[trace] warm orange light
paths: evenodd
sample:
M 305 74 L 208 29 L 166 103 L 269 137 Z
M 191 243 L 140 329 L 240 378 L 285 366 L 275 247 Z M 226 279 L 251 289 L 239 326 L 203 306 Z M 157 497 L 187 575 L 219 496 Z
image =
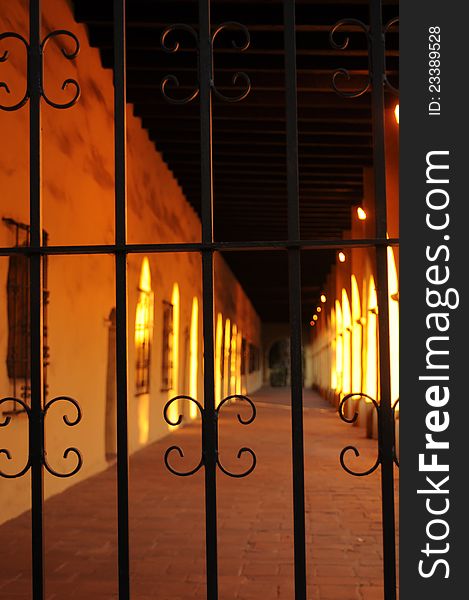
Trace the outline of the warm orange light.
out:
M 189 388 L 189 395 L 193 398 L 198 398 L 198 301 L 197 296 L 193 298 L 191 317 L 190 336 L 190 365 Z M 191 402 L 190 405 L 190 417 L 195 418 L 198 414 L 197 408 L 195 404 Z
M 393 249 L 390 247 L 387 248 L 388 268 L 388 278 L 389 310 L 390 363 L 391 385 L 391 399 L 394 404 L 399 397 L 399 301 L 395 299 L 399 294 L 399 285 L 396 264 Z
M 172 387 L 168 392 L 168 400 L 178 395 L 179 391 L 179 342 L 180 320 L 180 293 L 178 283 L 174 283 L 171 298 L 171 303 L 173 306 L 173 341 L 171 358 L 173 368 Z M 170 421 L 175 422 L 177 421 L 180 413 L 179 406 L 179 401 L 176 401 L 169 407 L 168 414 Z M 174 426 L 168 425 L 169 430 L 174 429 Z
M 327 302 L 326 301 L 326 297 L 323 293 L 320 297 L 320 301 L 323 303 Z
M 135 329 L 135 343 L 137 350 L 147 349 L 151 347 L 153 334 L 154 303 L 153 292 L 151 286 L 151 272 L 148 258 L 144 257 L 142 263 L 139 285 L 139 293 L 136 312 Z M 145 393 L 138 396 L 137 415 L 138 413 L 138 439 L 141 444 L 146 444 L 149 439 L 149 412 L 150 408 L 149 401 L 149 394 Z
M 318 316 L 317 315 L 313 315 L 313 319 L 315 322 L 318 318 Z
M 344 263 L 346 261 L 346 257 L 344 253 L 345 252 L 340 251 L 338 254 L 338 258 L 339 262 Z
M 221 400 L 222 390 L 222 373 L 224 365 L 223 363 L 224 359 L 223 348 L 223 318 L 221 313 L 218 313 L 217 317 L 216 332 L 215 357 L 215 405 L 218 406 Z
M 242 357 L 241 353 L 242 349 L 242 334 L 239 328 L 238 330 L 236 344 L 236 394 L 241 394 L 241 363 Z
M 319 305 L 316 310 L 317 310 L 318 314 L 319 313 L 323 310 L 322 309 Z
M 230 393 L 230 367 L 231 369 L 230 360 L 231 336 L 231 324 L 230 319 L 226 319 L 225 323 L 224 344 L 223 372 L 223 397 L 227 397 Z
M 357 210 L 357 216 L 359 220 L 366 220 L 367 216 L 367 215 L 363 208 L 362 207 L 358 207 Z
M 232 327 L 231 350 L 230 359 L 230 394 L 236 394 L 236 377 L 237 355 L 237 337 L 238 329 L 236 324 L 233 324 Z
M 313 321 L 314 320 L 310 321 L 310 325 L 312 326 L 315 326 L 315 322 Z
M 351 330 L 352 322 L 350 305 L 347 291 L 343 287 L 341 297 L 342 295 L 342 343 L 343 347 L 342 356 L 342 393 L 345 395 L 351 392 L 351 365 L 352 353 L 351 341 L 352 343 Z
M 364 339 L 362 325 L 366 321 L 362 318 L 361 309 L 361 303 L 359 289 L 356 277 L 353 273 L 351 276 L 351 295 L 352 327 L 352 390 L 358 389 L 362 389 L 362 371 L 363 345 Z
M 399 124 L 399 104 L 396 104 L 394 111 L 395 119 L 396 119 L 396 123 Z

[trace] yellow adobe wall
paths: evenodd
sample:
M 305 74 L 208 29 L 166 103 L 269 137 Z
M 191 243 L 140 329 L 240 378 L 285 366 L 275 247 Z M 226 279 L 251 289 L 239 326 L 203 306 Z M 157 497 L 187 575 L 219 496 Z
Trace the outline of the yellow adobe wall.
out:
M 61 111 L 43 105 L 43 177 L 44 223 L 51 245 L 112 243 L 114 238 L 113 105 L 112 73 L 102 69 L 98 51 L 89 47 L 85 28 L 74 21 L 69 3 L 59 0 L 43 0 L 44 35 L 54 29 L 71 29 L 81 41 L 80 55 L 74 62 L 66 61 L 53 41 L 45 51 L 45 77 L 48 95 L 58 101 L 69 98 L 59 87 L 67 77 L 76 77 L 82 88 L 81 100 L 73 108 Z M 46 418 L 46 438 L 48 461 L 59 470 L 69 470 L 74 458 L 62 459 L 64 448 L 75 445 L 83 452 L 84 464 L 79 474 L 69 480 L 45 476 L 45 488 L 47 497 L 105 468 L 106 399 L 110 310 L 115 306 L 114 262 L 112 256 L 91 256 L 55 257 L 48 259 L 48 286 L 50 293 L 48 340 L 52 360 L 48 369 L 49 399 L 59 395 L 67 395 L 77 399 L 83 410 L 83 422 L 74 428 L 66 427 L 62 420 L 63 410 L 57 405 Z M 128 281 L 129 446 L 131 453 L 142 446 L 142 421 L 148 428 L 148 442 L 158 439 L 170 431 L 160 415 L 169 393 L 161 391 L 162 331 L 163 300 L 171 301 L 174 283 L 178 283 L 180 294 L 180 321 L 178 382 L 173 391 L 187 393 L 189 363 L 187 333 L 190 329 L 193 297 L 198 297 L 198 399 L 202 401 L 202 309 L 200 256 L 186 254 L 162 254 L 149 256 L 155 304 L 150 393 L 147 397 L 135 396 L 135 346 L 134 333 L 139 281 L 143 255 L 129 256 Z M 177 182 L 128 106 L 128 242 L 188 242 L 200 240 L 200 220 L 186 200 Z M 0 156 L 0 215 L 28 223 L 28 105 L 15 112 L 0 112 L 1 139 L 9 140 Z M 216 255 L 215 310 L 234 322 L 248 341 L 260 346 L 260 321 L 248 298 L 222 258 Z M 0 456 L 0 469 L 10 472 L 23 465 L 27 455 L 27 426 L 25 414 L 13 418 L 10 425 L 0 430 L 0 447 L 11 449 L 13 460 Z M 0 479 L 0 523 L 29 508 L 30 479 L 28 475 L 14 480 Z M 2 80 L 7 81 L 11 91 L 10 97 L 0 90 L 2 102 L 13 101 L 23 93 L 25 68 L 24 53 L 20 44 L 3 42 L 1 49 L 11 49 L 8 61 L 0 65 Z M 27 1 L 11 0 L 0 15 L 0 31 L 15 31 L 27 36 Z M 6 373 L 7 333 L 6 294 L 0 294 L 0 398 L 11 394 L 11 384 Z M 14 246 L 13 231 L 0 223 L 0 246 Z M 243 385 L 249 393 L 261 385 L 261 375 L 258 371 L 246 378 Z M 0 258 L 0 286 L 6 287 L 8 258 Z

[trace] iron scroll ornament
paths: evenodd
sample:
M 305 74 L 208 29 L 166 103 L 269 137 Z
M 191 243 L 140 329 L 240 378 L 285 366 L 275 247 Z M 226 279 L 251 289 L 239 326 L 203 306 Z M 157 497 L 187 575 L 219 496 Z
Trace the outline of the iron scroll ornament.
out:
M 235 103 L 245 99 L 249 94 L 251 90 L 251 82 L 249 77 L 246 73 L 241 71 L 234 73 L 232 80 L 233 87 L 242 84 L 242 90 L 237 96 L 228 96 L 219 91 L 215 83 L 213 65 L 212 68 L 210 85 L 213 92 L 217 97 L 226 102 Z M 199 61 L 199 37 L 197 31 L 192 27 L 188 25 L 180 23 L 176 23 L 166 28 L 163 32 L 160 39 L 162 49 L 167 52 L 174 53 L 180 49 L 180 42 L 176 41 L 169 43 L 171 34 L 178 30 L 187 32 L 192 36 L 195 41 L 197 50 L 197 68 Z M 235 39 L 232 39 L 232 45 L 234 49 L 243 52 L 250 46 L 250 35 L 248 29 L 243 24 L 233 21 L 228 21 L 217 27 L 213 33 L 210 40 L 211 47 L 213 53 L 215 40 L 222 31 L 233 30 L 238 30 L 242 33 L 244 40 L 242 44 L 237 43 Z M 191 102 L 200 94 L 198 85 L 188 96 L 180 98 L 172 97 L 168 92 L 169 85 L 172 84 L 176 88 L 180 87 L 179 79 L 175 75 L 169 74 L 164 77 L 160 84 L 160 88 L 163 96 L 169 103 L 183 105 Z
M 66 414 L 62 416 L 64 423 L 71 428 L 81 422 L 82 416 L 81 408 L 76 400 L 70 397 L 64 396 L 59 396 L 47 402 L 43 410 L 43 418 L 44 420 L 51 406 L 59 402 L 66 402 L 71 404 L 76 410 L 76 417 L 70 420 Z M 54 476 L 61 478 L 67 478 L 73 476 L 81 469 L 83 462 L 81 453 L 76 447 L 68 447 L 63 454 L 63 458 L 67 459 L 70 454 L 74 454 L 77 459 L 77 464 L 72 470 L 66 473 L 60 473 L 51 467 L 46 458 L 46 452 L 44 451 L 43 463 L 47 471 Z
M 358 19 L 350 18 L 346 18 L 338 21 L 332 28 L 329 33 L 329 40 L 332 47 L 338 50 L 345 50 L 349 47 L 350 38 L 346 34 L 341 43 L 337 39 L 337 34 L 341 28 L 348 25 L 360 30 L 365 34 L 366 38 L 368 62 L 368 76 L 363 86 L 355 91 L 346 91 L 339 88 L 338 81 L 341 78 L 350 81 L 351 77 L 350 73 L 347 69 L 343 68 L 336 69 L 332 76 L 332 86 L 335 92 L 339 95 L 346 98 L 355 98 L 364 94 L 371 88 L 372 72 L 371 53 L 370 49 L 371 43 L 371 32 L 370 27 Z M 397 17 L 390 20 L 383 28 L 382 35 L 384 44 L 386 35 L 391 29 L 399 24 L 399 18 Z M 385 69 L 383 76 L 383 83 L 393 94 L 398 95 L 400 91 L 390 83 Z
M 70 86 L 75 90 L 73 96 L 69 101 L 61 103 L 53 101 L 47 94 L 44 89 L 43 66 L 43 59 L 45 52 L 45 48 L 50 40 L 62 36 L 70 38 L 73 43 L 73 49 L 69 51 L 64 47 L 60 48 L 63 55 L 67 60 L 73 60 L 78 56 L 80 48 L 80 44 L 76 35 L 69 31 L 65 30 L 55 30 L 46 35 L 41 43 L 39 48 L 41 61 L 38 83 L 39 83 L 40 94 L 47 104 L 57 109 L 66 109 L 72 107 L 78 100 L 81 94 L 80 84 L 74 78 L 67 78 L 62 84 L 61 89 L 64 90 Z M 11 105 L 7 105 L 0 103 L 0 109 L 6 111 L 14 111 L 19 109 L 27 103 L 30 97 L 31 93 L 29 86 L 30 52 L 31 50 L 30 45 L 24 37 L 14 32 L 5 32 L 0 35 L 0 41 L 7 39 L 15 39 L 21 41 L 26 50 L 28 75 L 25 93 L 21 100 L 16 103 Z M 11 54 L 7 48 L 0 56 L 0 63 L 6 62 Z M 4 89 L 7 94 L 11 93 L 10 88 L 6 82 L 0 80 L 0 89 Z
M 359 449 L 352 445 L 348 445 L 342 449 L 339 458 L 340 463 L 343 469 L 348 473 L 354 476 L 365 476 L 369 475 L 375 471 L 381 463 L 381 452 L 378 446 L 378 454 L 375 463 L 368 469 L 364 471 L 356 471 L 347 466 L 345 462 L 345 455 L 351 451 L 354 453 L 357 459 L 360 455 Z M 380 407 L 376 400 L 367 394 L 362 392 L 358 393 L 351 393 L 345 396 L 340 402 L 338 411 L 341 419 L 348 424 L 354 424 L 357 420 L 359 416 L 355 409 L 352 417 L 347 417 L 344 412 L 345 406 L 349 400 L 353 399 L 364 398 L 371 402 L 375 410 L 379 413 Z M 396 445 L 395 426 L 394 429 L 393 460 L 399 468 L 399 461 L 396 452 Z M 395 413 L 399 400 L 397 400 L 392 407 L 394 419 L 395 424 Z
M 28 458 L 25 466 L 19 471 L 15 473 L 6 473 L 0 469 L 0 477 L 11 479 L 15 479 L 20 477 L 27 473 L 31 465 L 31 458 L 28 452 Z M 30 416 L 30 409 L 28 405 L 23 401 L 19 399 L 12 397 L 6 397 L 0 400 L 0 407 L 4 404 L 8 402 L 12 402 L 16 404 L 20 405 L 25 412 L 27 416 L 29 424 Z M 0 448 L 0 455 L 4 454 L 8 460 L 13 459 L 9 450 L 5 448 Z M 11 421 L 11 417 L 7 415 L 3 421 L 4 422 L 0 422 L 0 427 L 7 427 Z
M 194 38 L 197 48 L 198 46 L 198 35 L 194 28 L 188 25 L 180 23 L 177 23 L 170 26 L 163 31 L 160 40 L 161 46 L 164 51 L 170 53 L 175 53 L 179 51 L 181 43 L 175 40 L 172 45 L 170 42 L 170 36 L 176 31 L 186 31 Z M 188 96 L 180 98 L 175 98 L 168 94 L 168 88 L 171 83 L 176 88 L 180 87 L 179 79 L 174 75 L 166 75 L 161 82 L 160 87 L 162 93 L 164 97 L 169 103 L 181 105 L 187 104 L 193 101 L 199 94 L 199 89 L 197 86 Z
M 357 90 L 348 92 L 340 89 L 338 85 L 338 79 L 342 78 L 350 81 L 351 77 L 350 72 L 344 68 L 340 68 L 335 71 L 332 76 L 332 87 L 338 95 L 348 98 L 356 98 L 366 93 L 371 88 L 371 70 L 370 47 L 370 28 L 360 20 L 351 18 L 346 18 L 340 20 L 334 25 L 329 34 L 330 45 L 337 50 L 346 50 L 351 40 L 347 34 L 341 43 L 337 41 L 336 33 L 344 26 L 350 25 L 355 27 L 362 31 L 366 37 L 368 60 L 368 76 L 364 85 Z
M 251 410 L 251 414 L 247 419 L 243 419 L 239 412 L 237 415 L 238 421 L 243 425 L 248 425 L 254 421 L 256 417 L 256 408 L 251 399 L 244 395 L 238 394 L 234 394 L 223 399 L 215 410 L 214 416 L 216 428 L 216 464 L 223 473 L 233 478 L 242 478 L 248 476 L 255 468 L 257 463 L 257 459 L 253 450 L 247 447 L 243 447 L 238 451 L 237 458 L 239 459 L 245 454 L 249 454 L 251 458 L 251 465 L 244 471 L 240 473 L 234 473 L 225 468 L 221 462 L 218 451 L 218 419 L 221 408 L 230 401 L 236 399 L 246 402 L 249 406 Z M 183 415 L 179 414 L 176 421 L 171 420 L 168 412 L 171 405 L 180 400 L 186 400 L 195 404 L 200 412 L 202 420 L 202 426 L 204 427 L 207 418 L 207 413 L 200 403 L 192 397 L 184 395 L 179 395 L 169 400 L 164 407 L 163 414 L 165 420 L 169 425 L 174 426 L 180 425 L 183 419 Z M 201 467 L 205 465 L 205 457 L 203 449 L 199 463 L 193 468 L 187 471 L 180 471 L 174 468 L 170 463 L 169 458 L 171 454 L 175 452 L 179 454 L 180 458 L 184 458 L 184 452 L 180 446 L 172 445 L 166 451 L 164 457 L 164 462 L 168 470 L 175 475 L 180 476 L 189 476 L 195 474 Z
M 383 32 L 384 38 L 388 32 L 394 27 L 399 25 L 399 18 L 397 17 L 392 19 L 384 26 Z M 392 85 L 388 79 L 386 70 L 385 69 L 384 78 L 384 84 L 394 95 L 399 96 L 399 89 Z M 386 54 L 385 57 L 386 60 Z
M 6 111 L 14 111 L 19 109 L 26 104 L 30 96 L 30 91 L 28 85 L 26 85 L 26 89 L 24 95 L 20 101 L 12 105 L 4 105 L 0 103 L 0 109 Z M 21 41 L 24 46 L 25 46 L 28 63 L 28 71 L 29 69 L 29 45 L 26 39 L 22 36 L 14 32 L 6 32 L 1 34 L 0 35 L 0 41 L 7 39 L 15 39 Z M 0 63 L 6 62 L 8 60 L 10 53 L 7 49 L 0 56 Z M 8 95 L 11 93 L 8 85 L 5 81 L 0 81 L 0 89 L 4 89 Z
M 45 418 L 51 406 L 59 402 L 66 402 L 72 405 L 76 412 L 75 418 L 70 419 L 66 414 L 62 417 L 65 424 L 70 427 L 77 425 L 82 420 L 82 411 L 77 401 L 71 397 L 65 396 L 59 396 L 47 402 L 41 412 L 41 427 L 44 429 Z M 71 453 L 76 456 L 77 460 L 76 466 L 68 472 L 62 473 L 51 467 L 46 457 L 46 451 L 44 447 L 42 454 L 42 463 L 45 469 L 52 475 L 56 477 L 63 478 L 73 477 L 81 468 L 83 464 L 83 459 L 80 451 L 74 447 L 68 447 L 63 454 L 63 458 L 67 459 Z M 0 400 L 0 406 L 8 402 L 13 402 L 21 406 L 28 418 L 28 426 L 31 427 L 31 408 L 23 401 L 17 398 L 11 397 L 7 397 Z M 26 464 L 22 469 L 15 473 L 6 473 L 0 469 L 0 477 L 11 479 L 19 478 L 27 473 L 31 466 L 31 456 L 28 450 L 28 458 Z M 11 453 L 6 448 L 1 448 L 0 453 L 5 455 L 9 461 L 12 459 Z M 7 427 L 11 421 L 11 417 L 7 415 L 4 420 L 0 423 L 0 427 Z

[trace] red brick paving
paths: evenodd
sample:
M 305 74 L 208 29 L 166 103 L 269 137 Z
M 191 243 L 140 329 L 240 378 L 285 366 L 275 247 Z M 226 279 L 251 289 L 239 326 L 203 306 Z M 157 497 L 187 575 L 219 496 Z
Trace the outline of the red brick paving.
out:
M 291 451 L 289 397 L 284 389 L 265 389 L 252 396 L 258 408 L 257 420 L 249 426 L 242 427 L 235 417 L 240 405 L 224 407 L 220 422 L 220 456 L 227 468 L 240 469 L 236 455 L 241 446 L 251 446 L 257 455 L 257 468 L 246 479 L 230 479 L 220 472 L 218 479 L 219 600 L 241 599 L 290 600 L 294 598 Z M 312 392 L 306 390 L 304 416 L 308 594 L 313 600 L 383 600 L 379 473 L 356 479 L 343 471 L 338 462 L 339 451 L 346 445 L 355 444 L 361 450 L 360 465 L 374 464 L 377 441 L 365 439 L 363 430 L 341 422 L 333 409 Z M 182 446 L 186 458 L 179 465 L 196 464 L 200 455 L 200 423 L 193 423 L 133 455 L 130 460 L 130 521 L 132 600 L 184 600 L 205 598 L 204 521 L 203 470 L 191 477 L 179 478 L 167 473 L 162 460 L 165 449 L 174 443 Z M 114 467 L 47 501 L 45 508 L 47 600 L 117 600 L 116 475 Z M 0 600 L 30 600 L 30 516 L 25 514 L 0 527 Z

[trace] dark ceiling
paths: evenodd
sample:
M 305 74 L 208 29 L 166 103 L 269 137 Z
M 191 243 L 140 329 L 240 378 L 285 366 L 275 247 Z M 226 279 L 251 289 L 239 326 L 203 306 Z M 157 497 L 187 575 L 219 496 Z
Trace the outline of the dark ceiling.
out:
M 252 86 L 249 96 L 237 103 L 227 103 L 214 95 L 213 115 L 214 213 L 215 240 L 219 241 L 286 240 L 286 190 L 285 105 L 283 34 L 283 3 L 279 0 L 211 0 L 211 20 L 214 27 L 228 21 L 236 21 L 246 26 L 250 34 L 250 45 L 243 53 L 233 47 L 233 41 L 240 45 L 245 41 L 241 33 L 234 30 L 222 32 L 217 38 L 214 48 L 214 79 L 220 93 L 237 96 L 243 86 L 233 87 L 231 79 L 238 70 L 248 73 Z M 331 85 L 332 74 L 339 68 L 349 69 L 351 76 L 344 89 L 358 89 L 367 77 L 368 63 L 365 35 L 350 27 L 340 30 L 350 35 L 350 47 L 344 51 L 331 48 L 328 31 L 340 19 L 349 17 L 368 22 L 368 2 L 359 0 L 296 0 L 301 239 L 339 239 L 350 226 L 351 207 L 362 200 L 362 168 L 371 164 L 371 121 L 369 93 L 354 99 L 338 97 Z M 198 98 L 186 105 L 168 104 L 159 88 L 166 75 L 175 75 L 181 84 L 178 90 L 168 85 L 167 92 L 177 99 L 191 94 L 197 82 L 197 60 L 194 39 L 186 32 L 172 33 L 167 45 L 180 41 L 180 49 L 173 53 L 163 52 L 160 40 L 162 32 L 172 23 L 184 23 L 198 30 L 198 0 L 129 0 L 127 4 L 127 97 L 150 136 L 179 181 L 190 203 L 200 213 L 200 183 L 199 116 Z M 263 321 L 283 321 L 288 320 L 287 262 L 283 252 L 229 252 L 226 258 L 248 293 Z M 103 66 L 112 69 L 112 0 L 74 0 L 76 20 L 87 25 L 91 45 L 100 49 Z M 335 259 L 334 250 L 303 252 L 303 293 L 304 319 L 308 321 L 312 303 L 316 302 L 327 273 Z M 398 72 L 398 34 L 393 28 L 386 37 L 388 78 L 395 84 Z M 398 1 L 384 2 L 383 19 L 385 23 L 398 15 Z

